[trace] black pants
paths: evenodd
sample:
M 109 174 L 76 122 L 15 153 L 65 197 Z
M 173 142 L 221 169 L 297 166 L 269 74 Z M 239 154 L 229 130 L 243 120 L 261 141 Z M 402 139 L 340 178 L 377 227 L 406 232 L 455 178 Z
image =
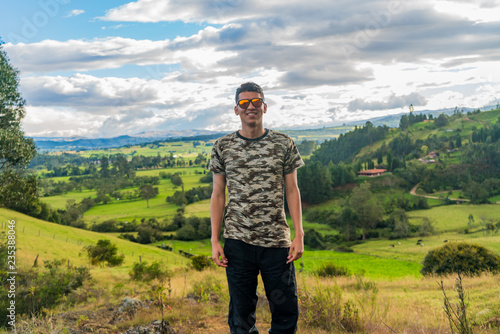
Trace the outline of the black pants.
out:
M 295 333 L 297 329 L 297 323 L 299 314 L 294 262 L 286 264 L 289 248 L 269 248 L 250 245 L 238 240 L 225 239 L 224 254 L 228 260 L 226 271 L 230 296 L 228 323 L 233 334 L 259 333 L 255 326 L 256 320 L 256 314 L 258 275 L 260 270 L 272 316 L 271 328 L 268 333 L 275 334 Z

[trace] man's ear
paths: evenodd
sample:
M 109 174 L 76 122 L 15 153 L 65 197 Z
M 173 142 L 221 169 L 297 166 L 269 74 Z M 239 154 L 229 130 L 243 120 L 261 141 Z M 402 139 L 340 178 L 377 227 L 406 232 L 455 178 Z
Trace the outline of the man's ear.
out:
M 236 106 L 234 107 L 235 115 L 239 116 L 237 115 L 239 115 L 239 111 L 238 106 Z
M 266 113 L 267 111 L 267 104 L 265 103 L 263 103 L 264 107 L 263 108 L 263 113 Z

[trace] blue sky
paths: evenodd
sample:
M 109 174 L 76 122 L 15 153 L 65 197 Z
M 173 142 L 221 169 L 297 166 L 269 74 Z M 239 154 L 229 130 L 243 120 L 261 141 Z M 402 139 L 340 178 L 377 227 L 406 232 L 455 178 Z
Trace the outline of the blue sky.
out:
M 239 128 L 239 119 L 233 112 L 235 88 L 243 82 L 254 81 L 264 86 L 268 108 L 264 125 L 271 128 L 314 127 L 404 112 L 411 103 L 416 111 L 460 107 L 480 107 L 498 103 L 500 88 L 500 0 L 407 1 L 393 0 L 284 1 L 210 0 L 140 0 L 134 1 L 28 0 L 16 2 L 1 1 L 0 38 L 6 43 L 2 46 L 21 75 L 21 91 L 27 102 L 27 114 L 23 124 L 26 134 L 34 136 L 72 136 L 107 137 L 151 131 L 188 129 L 233 130 Z

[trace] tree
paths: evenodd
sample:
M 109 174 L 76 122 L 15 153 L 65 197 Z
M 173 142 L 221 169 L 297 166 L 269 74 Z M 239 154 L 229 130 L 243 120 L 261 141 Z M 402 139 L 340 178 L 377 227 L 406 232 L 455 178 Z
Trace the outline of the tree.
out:
M 36 153 L 34 141 L 30 138 L 25 138 L 24 133 L 21 129 L 21 121 L 25 115 L 25 102 L 18 90 L 19 80 L 19 72 L 9 64 L 9 59 L 6 54 L 1 45 L 2 43 L 0 39 L 0 190 L 0 206 L 4 206 L 22 211 L 26 213 L 39 213 L 38 196 L 38 183 L 35 176 L 27 176 L 25 173 L 25 168 L 34 157 Z
M 176 186 L 181 186 L 183 183 L 182 178 L 178 175 L 180 174 L 176 173 L 171 177 L 171 182 Z
M 391 217 L 394 221 L 394 233 L 393 235 L 397 238 L 403 238 L 407 239 L 409 235 L 410 231 L 410 225 L 406 213 L 403 209 L 399 209 L 394 211 L 391 215 Z
M 90 260 L 93 265 L 100 265 L 105 262 L 107 262 L 109 266 L 117 266 L 123 263 L 124 259 L 124 255 L 117 255 L 117 248 L 116 244 L 112 244 L 110 240 L 100 239 L 96 245 L 91 245 L 84 247 Z
M 102 178 L 106 178 L 109 177 L 109 163 L 108 158 L 104 156 L 101 160 L 101 167 L 100 174 Z
M 153 186 L 149 184 L 146 184 L 140 187 L 140 196 L 147 201 L 147 208 L 149 208 L 149 199 L 151 199 L 158 195 L 159 191 L 157 187 L 153 187 Z
M 401 130 L 404 130 L 408 128 L 410 124 L 409 120 L 408 115 L 403 115 L 400 120 L 399 125 L 399 126 Z
M 366 228 L 373 225 L 382 218 L 383 214 L 382 206 L 378 204 L 376 197 L 371 193 L 369 183 L 365 182 L 358 187 L 353 190 L 351 195 L 348 201 L 348 206 L 357 214 L 358 220 L 361 226 L 362 230 L 362 239 L 365 240 L 366 238 Z
M 332 182 L 330 172 L 327 166 L 325 168 L 319 160 L 314 162 L 309 162 L 303 167 L 299 169 L 297 175 L 299 187 L 301 190 L 302 199 L 309 204 L 317 204 L 330 199 L 332 195 Z
M 392 165 L 391 167 L 392 159 L 392 155 L 390 151 L 388 151 L 386 156 L 387 166 L 388 171 L 392 171 Z
M 424 157 L 425 156 L 426 156 L 429 150 L 428 146 L 424 145 L 422 145 L 421 149 L 420 149 Z
M 345 237 L 348 242 L 352 240 L 352 239 L 356 239 L 356 226 L 359 220 L 359 218 L 357 214 L 353 209 L 349 207 L 345 207 L 342 211 L 339 218 L 340 223 L 342 226 L 345 232 Z
M 438 127 L 442 127 L 448 124 L 448 117 L 444 114 L 440 114 L 436 120 L 434 122 L 435 126 Z
M 455 141 L 455 147 L 457 148 L 461 148 L 462 146 L 462 137 L 461 139 L 460 135 L 457 134 Z
M 464 242 L 459 243 L 449 243 L 437 249 L 429 251 L 424 260 L 421 272 L 424 275 L 445 275 L 453 273 L 458 273 L 470 276 L 479 275 L 484 272 L 500 272 L 500 258 L 497 254 L 482 246 L 475 244 L 471 244 Z
M 425 217 L 423 217 L 423 221 L 420 225 L 419 228 L 418 233 L 420 237 L 427 237 L 434 234 L 435 232 L 434 226 L 432 222 L 429 218 Z

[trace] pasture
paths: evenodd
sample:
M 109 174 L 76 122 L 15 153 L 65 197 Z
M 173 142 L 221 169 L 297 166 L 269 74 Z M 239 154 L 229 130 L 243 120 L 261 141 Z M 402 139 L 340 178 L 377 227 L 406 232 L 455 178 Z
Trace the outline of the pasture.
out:
M 155 156 L 159 154 L 163 156 L 173 154 L 188 159 L 191 157 L 195 158 L 199 153 L 208 154 L 211 152 L 211 145 L 207 146 L 206 144 L 212 143 L 216 140 L 212 140 L 208 141 L 200 141 L 200 145 L 195 146 L 192 141 L 164 142 L 157 144 L 138 145 L 114 148 L 95 150 L 88 150 L 79 152 L 80 156 L 89 157 L 93 155 L 106 155 L 123 154 L 131 157 L 135 155 L 150 156 Z
M 423 216 L 427 218 L 434 224 L 436 231 L 441 232 L 448 232 L 452 231 L 459 232 L 463 232 L 465 228 L 473 229 L 479 227 L 488 222 L 496 222 L 500 221 L 500 206 L 496 204 L 473 205 L 469 204 L 456 204 L 458 205 L 453 205 L 434 207 L 427 210 L 418 210 L 407 212 L 411 224 L 420 224 Z M 473 215 L 474 219 L 474 225 L 468 225 L 468 219 L 469 215 Z

